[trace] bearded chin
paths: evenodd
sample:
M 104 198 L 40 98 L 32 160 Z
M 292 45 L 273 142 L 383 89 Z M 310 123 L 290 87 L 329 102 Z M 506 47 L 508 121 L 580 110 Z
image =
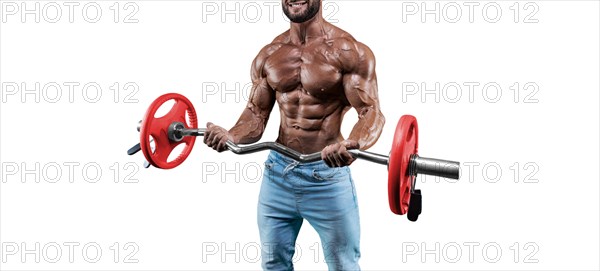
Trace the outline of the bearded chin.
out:
M 292 15 L 289 11 L 289 7 L 285 6 L 283 7 L 283 11 L 284 13 L 290 20 L 291 21 L 295 23 L 303 23 L 311 19 L 319 12 L 320 8 L 320 1 L 312 1 L 310 5 L 306 10 L 306 11 L 300 14 L 296 15 Z

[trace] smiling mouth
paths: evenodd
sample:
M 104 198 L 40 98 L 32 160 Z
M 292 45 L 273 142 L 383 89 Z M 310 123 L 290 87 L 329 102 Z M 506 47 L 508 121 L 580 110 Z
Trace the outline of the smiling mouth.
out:
M 292 2 L 288 3 L 288 6 L 291 7 L 299 7 L 307 4 L 307 1 L 295 1 L 297 2 Z

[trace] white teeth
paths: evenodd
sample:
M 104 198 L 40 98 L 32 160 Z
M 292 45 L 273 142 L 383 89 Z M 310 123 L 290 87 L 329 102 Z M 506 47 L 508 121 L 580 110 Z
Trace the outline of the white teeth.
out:
M 305 4 L 307 2 L 301 2 L 299 3 L 290 3 L 289 6 L 294 7 L 300 6 Z

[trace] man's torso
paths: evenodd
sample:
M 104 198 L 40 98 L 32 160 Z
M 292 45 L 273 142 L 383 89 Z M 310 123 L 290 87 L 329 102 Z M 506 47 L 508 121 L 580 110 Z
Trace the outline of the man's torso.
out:
M 355 41 L 351 36 L 332 26 L 332 31 L 324 37 L 310 39 L 306 44 L 296 45 L 289 42 L 289 36 L 288 32 L 281 34 L 268 48 L 271 53 L 265 60 L 262 71 L 269 85 L 276 93 L 276 99 L 280 110 L 281 122 L 277 142 L 303 153 L 319 152 L 326 146 L 343 140 L 340 130 L 343 116 L 350 106 L 345 94 L 343 80 L 345 75 L 358 59 Z

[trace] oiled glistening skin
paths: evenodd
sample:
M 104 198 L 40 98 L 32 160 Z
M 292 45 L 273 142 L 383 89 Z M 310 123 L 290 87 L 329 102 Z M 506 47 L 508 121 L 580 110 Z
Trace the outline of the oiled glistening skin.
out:
M 360 149 L 367 149 L 375 143 L 380 136 L 385 120 L 380 110 L 378 98 L 374 55 L 367 46 L 357 41 L 349 34 L 323 20 L 319 20 L 310 24 L 311 29 L 299 31 L 293 23 L 291 29 L 278 36 L 273 42 L 263 48 L 253 62 L 251 71 L 253 86 L 248 104 L 235 126 L 229 130 L 229 134 L 235 143 L 247 144 L 257 142 L 261 137 L 276 100 L 280 110 L 281 120 L 277 142 L 302 153 L 320 152 L 324 147 L 344 140 L 340 130 L 344 114 L 353 107 L 358 111 L 359 120 L 354 126 L 348 139 L 358 142 Z M 297 35 L 301 32 L 317 34 L 312 36 Z

